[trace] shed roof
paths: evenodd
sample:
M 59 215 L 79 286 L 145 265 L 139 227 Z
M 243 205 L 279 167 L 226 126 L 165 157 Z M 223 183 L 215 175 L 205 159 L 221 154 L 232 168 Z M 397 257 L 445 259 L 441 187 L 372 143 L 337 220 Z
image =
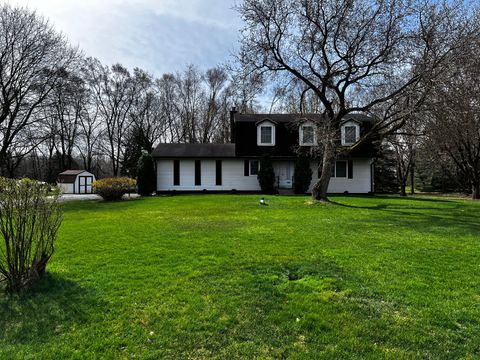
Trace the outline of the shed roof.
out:
M 182 157 L 195 158 L 214 158 L 235 157 L 235 144 L 214 144 L 206 143 L 208 144 L 190 143 L 163 143 L 158 145 L 152 153 L 153 157 L 182 158 Z
M 74 183 L 78 175 L 83 173 L 85 172 L 89 173 L 85 170 L 66 170 L 58 175 L 57 182 L 60 183 Z

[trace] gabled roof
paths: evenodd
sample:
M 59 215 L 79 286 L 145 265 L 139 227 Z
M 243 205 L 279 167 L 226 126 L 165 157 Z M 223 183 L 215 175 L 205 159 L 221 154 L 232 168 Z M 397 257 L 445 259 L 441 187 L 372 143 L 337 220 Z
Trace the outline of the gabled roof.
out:
M 78 175 L 88 171 L 84 170 L 66 170 L 58 175 L 57 182 L 60 183 L 74 183 Z
M 216 158 L 235 157 L 235 144 L 214 144 L 206 143 L 208 144 L 190 143 L 164 143 L 158 145 L 152 153 L 152 157 L 175 158 Z
M 257 121 L 257 122 L 254 124 L 258 126 L 260 124 L 265 122 L 269 122 L 275 124 L 273 125 L 277 125 L 279 123 L 275 121 L 267 118 L 265 118 L 265 119 Z

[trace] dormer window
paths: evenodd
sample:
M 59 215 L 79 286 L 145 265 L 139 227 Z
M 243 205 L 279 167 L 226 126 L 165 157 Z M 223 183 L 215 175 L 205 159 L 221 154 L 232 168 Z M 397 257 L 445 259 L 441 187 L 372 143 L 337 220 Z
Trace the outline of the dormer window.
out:
M 353 121 L 349 121 L 344 124 L 343 125 L 341 129 L 342 140 L 342 144 L 343 146 L 347 146 L 355 144 L 359 139 L 360 133 L 360 129 L 358 123 L 357 123 Z
M 275 125 L 272 123 L 268 121 L 264 121 L 257 125 L 257 145 L 260 146 L 274 146 L 275 144 Z
M 316 145 L 316 139 L 315 128 L 313 124 L 307 124 L 309 123 L 300 126 L 300 128 L 299 136 L 300 136 L 299 142 L 301 146 L 312 146 Z

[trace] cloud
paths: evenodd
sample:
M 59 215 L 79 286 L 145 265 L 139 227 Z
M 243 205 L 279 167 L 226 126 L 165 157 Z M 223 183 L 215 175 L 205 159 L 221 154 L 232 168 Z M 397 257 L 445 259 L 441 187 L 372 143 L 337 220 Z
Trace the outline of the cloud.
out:
M 131 68 L 137 66 L 158 75 L 183 69 L 185 65 L 191 63 L 203 68 L 212 67 L 229 59 L 229 54 L 235 47 L 240 22 L 233 8 L 235 0 L 101 0 L 84 0 L 80 1 L 70 0 L 9 0 L 10 3 L 29 7 L 50 20 L 57 30 L 62 31 L 72 43 L 79 46 L 89 56 L 97 57 L 106 64 L 119 62 Z

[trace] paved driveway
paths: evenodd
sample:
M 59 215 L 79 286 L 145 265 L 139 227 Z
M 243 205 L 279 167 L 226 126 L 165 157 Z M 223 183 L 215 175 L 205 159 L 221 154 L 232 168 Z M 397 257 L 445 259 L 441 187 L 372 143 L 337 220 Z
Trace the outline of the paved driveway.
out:
M 60 201 L 65 201 L 63 202 L 69 201 L 90 200 L 102 200 L 102 199 L 99 195 L 93 194 L 64 194 L 60 196 Z M 137 194 L 132 194 L 128 195 L 128 194 L 123 196 L 124 201 L 125 200 L 138 198 L 140 196 Z

